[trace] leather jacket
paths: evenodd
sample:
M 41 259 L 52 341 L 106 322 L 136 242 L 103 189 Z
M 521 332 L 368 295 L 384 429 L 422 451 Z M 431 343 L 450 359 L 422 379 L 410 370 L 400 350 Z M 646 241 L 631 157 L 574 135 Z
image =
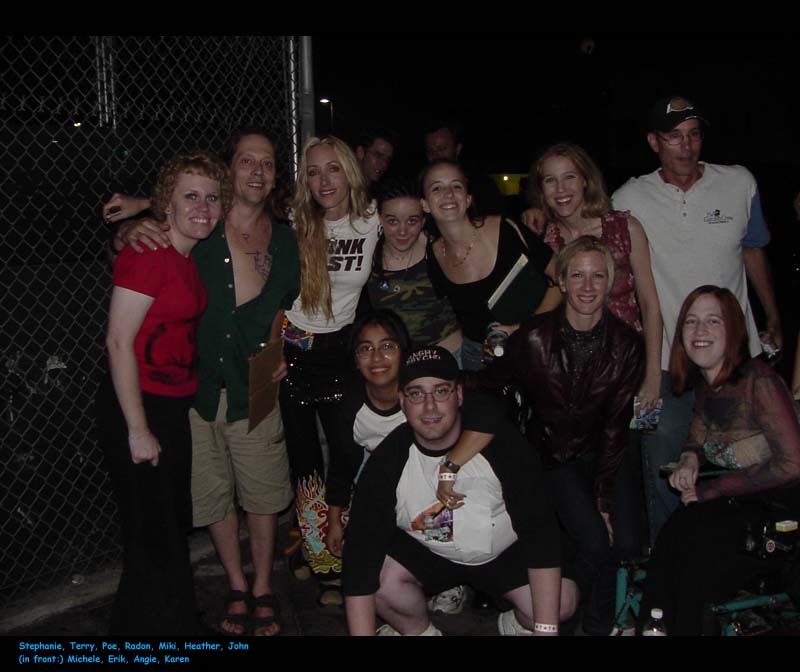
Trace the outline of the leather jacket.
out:
M 483 388 L 499 390 L 508 385 L 515 385 L 525 394 L 533 412 L 527 422 L 526 435 L 530 444 L 539 448 L 545 467 L 567 462 L 589 451 L 593 452 L 595 469 L 594 494 L 601 511 L 609 512 L 614 480 L 628 443 L 628 427 L 632 411 L 632 400 L 644 373 L 644 344 L 640 335 L 605 309 L 601 320 L 589 333 L 596 337 L 595 348 L 580 375 L 576 376 L 567 340 L 574 332 L 568 324 L 563 304 L 557 310 L 536 316 L 520 327 L 508 340 L 504 354 L 476 376 L 477 383 Z

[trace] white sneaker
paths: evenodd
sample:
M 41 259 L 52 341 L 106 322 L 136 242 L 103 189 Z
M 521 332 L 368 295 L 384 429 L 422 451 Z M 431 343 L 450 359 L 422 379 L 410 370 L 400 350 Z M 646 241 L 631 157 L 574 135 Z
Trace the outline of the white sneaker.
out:
M 533 636 L 534 633 L 521 625 L 516 617 L 513 609 L 508 611 L 500 613 L 497 623 L 498 631 L 501 636 Z
M 376 636 L 403 636 L 402 634 L 387 623 L 376 630 Z M 430 623 L 428 627 L 421 633 L 417 636 L 442 636 L 442 632 L 431 623 Z
M 444 591 L 432 597 L 428 602 L 428 608 L 433 612 L 438 612 L 446 614 L 456 614 L 462 612 L 467 600 L 467 591 L 465 586 L 459 585 Z
M 401 633 L 396 630 L 391 626 L 388 623 L 383 625 L 376 630 L 376 636 L 402 636 Z

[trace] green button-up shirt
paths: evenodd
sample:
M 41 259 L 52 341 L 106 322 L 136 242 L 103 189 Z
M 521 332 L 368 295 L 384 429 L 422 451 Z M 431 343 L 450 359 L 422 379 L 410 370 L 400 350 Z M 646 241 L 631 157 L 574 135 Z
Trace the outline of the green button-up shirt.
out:
M 272 257 L 272 265 L 268 279 L 259 295 L 251 300 L 237 307 L 236 302 L 232 259 L 225 235 L 224 222 L 220 222 L 210 236 L 195 247 L 193 254 L 208 295 L 208 306 L 200 322 L 197 335 L 199 366 L 198 376 L 199 384 L 193 407 L 204 420 L 211 422 L 216 420 L 220 391 L 224 385 L 227 389 L 227 423 L 248 418 L 249 356 L 258 352 L 268 340 L 277 310 L 290 308 L 300 291 L 300 263 L 297 243 L 294 233 L 285 222 L 273 221 L 272 236 L 267 250 Z

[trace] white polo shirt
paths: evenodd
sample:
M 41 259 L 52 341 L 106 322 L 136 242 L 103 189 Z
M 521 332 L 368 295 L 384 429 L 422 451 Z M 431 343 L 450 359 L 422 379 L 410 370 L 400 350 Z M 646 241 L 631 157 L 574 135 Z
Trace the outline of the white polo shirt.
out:
M 703 176 L 685 192 L 663 180 L 658 171 L 630 180 L 616 191 L 612 198 L 615 209 L 629 212 L 640 221 L 648 237 L 652 267 L 664 325 L 662 352 L 662 370 L 668 370 L 671 347 L 681 306 L 687 295 L 700 285 L 711 284 L 729 289 L 738 299 L 745 315 L 748 330 L 750 351 L 753 357 L 761 352 L 757 330 L 748 299 L 746 276 L 742 253 L 743 247 L 764 247 L 769 241 L 769 234 L 762 214 L 756 181 L 748 170 L 740 166 L 727 166 L 704 163 Z

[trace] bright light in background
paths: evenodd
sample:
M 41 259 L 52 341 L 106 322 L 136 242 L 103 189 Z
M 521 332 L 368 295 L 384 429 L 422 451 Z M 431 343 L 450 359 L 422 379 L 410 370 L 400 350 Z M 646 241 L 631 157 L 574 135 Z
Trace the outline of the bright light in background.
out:
M 503 175 L 503 181 L 508 181 L 509 179 L 508 175 Z
M 82 123 L 83 122 L 77 121 L 73 122 L 73 124 L 74 128 L 77 128 L 81 127 Z
M 319 103 L 328 107 L 329 115 L 329 123 L 328 132 L 333 134 L 334 130 L 334 105 L 332 100 L 326 97 L 319 98 Z

